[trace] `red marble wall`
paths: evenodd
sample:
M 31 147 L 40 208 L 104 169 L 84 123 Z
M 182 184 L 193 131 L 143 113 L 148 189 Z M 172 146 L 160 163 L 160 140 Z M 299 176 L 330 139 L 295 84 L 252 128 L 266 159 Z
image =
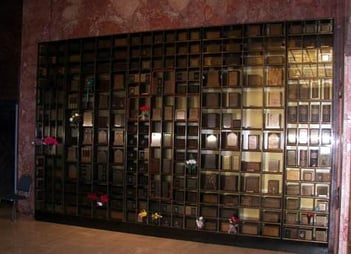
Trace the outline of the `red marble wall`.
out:
M 19 139 L 19 169 L 20 173 L 28 172 L 32 174 L 34 166 L 34 149 L 31 143 L 34 138 L 36 70 L 37 58 L 37 43 L 47 41 L 130 32 L 167 29 L 242 23 L 327 18 L 331 17 L 343 22 L 345 13 L 344 6 L 349 0 L 223 0 L 219 1 L 215 0 L 59 0 L 25 0 L 23 8 L 22 51 L 20 84 Z M 351 103 L 351 98 L 346 101 Z M 347 143 L 351 146 L 351 140 Z

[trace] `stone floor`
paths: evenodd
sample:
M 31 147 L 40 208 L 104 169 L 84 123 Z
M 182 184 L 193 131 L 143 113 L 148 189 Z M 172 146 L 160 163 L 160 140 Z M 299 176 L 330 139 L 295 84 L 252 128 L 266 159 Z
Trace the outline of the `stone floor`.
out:
M 130 254 L 182 254 L 186 253 L 197 254 L 215 254 L 219 253 L 224 254 L 228 253 L 243 254 L 271 254 L 288 253 L 286 252 L 278 252 L 248 248 L 242 248 L 203 243 L 162 238 L 108 231 L 66 225 L 36 221 L 29 216 L 22 215 L 18 215 L 16 222 L 11 222 L 11 211 L 9 205 L 5 203 L 0 205 L 0 254 L 74 254 L 80 253 L 85 254 L 109 254 L 113 253 Z

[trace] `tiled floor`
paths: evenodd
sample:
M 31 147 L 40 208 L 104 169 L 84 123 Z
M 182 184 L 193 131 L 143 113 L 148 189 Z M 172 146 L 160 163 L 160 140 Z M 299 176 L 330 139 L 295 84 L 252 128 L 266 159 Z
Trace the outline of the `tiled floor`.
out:
M 88 254 L 92 253 L 97 254 L 112 254 L 116 253 L 127 254 L 183 254 L 187 253 L 196 254 L 215 254 L 220 253 L 225 254 L 229 253 L 242 254 L 265 254 L 274 253 L 276 254 L 288 252 L 278 252 L 218 245 L 195 242 L 161 238 L 100 230 L 73 226 L 36 221 L 27 216 L 19 215 L 16 222 L 12 222 L 10 218 L 11 212 L 7 204 L 2 204 L 0 208 L 0 254 L 80 254 Z

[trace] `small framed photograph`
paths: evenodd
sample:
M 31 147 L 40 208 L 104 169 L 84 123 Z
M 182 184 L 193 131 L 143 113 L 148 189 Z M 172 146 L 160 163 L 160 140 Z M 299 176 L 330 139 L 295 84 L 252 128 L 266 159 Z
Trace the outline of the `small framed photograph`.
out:
M 270 150 L 277 150 L 281 148 L 280 145 L 281 141 L 280 143 L 280 133 L 269 133 L 268 136 L 268 145 L 267 143 L 268 147 L 266 147 Z
M 258 150 L 259 148 L 259 135 L 248 135 L 248 150 Z
M 287 131 L 287 136 L 288 144 L 291 145 L 296 145 L 297 139 L 297 129 L 293 128 L 289 128 Z

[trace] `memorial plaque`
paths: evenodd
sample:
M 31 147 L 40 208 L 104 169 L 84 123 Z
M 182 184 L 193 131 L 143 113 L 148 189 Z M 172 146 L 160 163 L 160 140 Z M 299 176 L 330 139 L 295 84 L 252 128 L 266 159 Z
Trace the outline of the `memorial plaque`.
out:
M 77 109 L 78 107 L 78 94 L 69 94 L 68 97 L 67 104 L 68 102 L 67 108 L 70 109 Z
M 313 123 L 318 123 L 320 120 L 320 109 L 319 105 L 313 104 L 311 106 L 311 112 L 310 121 Z
M 290 181 L 299 181 L 300 179 L 300 171 L 298 170 L 287 170 L 286 177 L 287 180 Z
M 308 109 L 308 105 L 299 105 L 299 122 L 302 123 L 307 123 L 308 121 L 308 114 L 309 116 L 308 112 L 309 111 Z
M 271 194 L 278 194 L 279 192 L 279 180 L 268 180 L 268 193 Z
M 287 130 L 287 134 L 288 144 L 291 145 L 295 145 L 297 141 L 297 130 L 295 129 L 289 129 Z
M 328 100 L 332 99 L 331 98 L 331 84 L 329 82 L 325 82 L 323 85 L 323 99 Z
M 247 85 L 250 86 L 262 86 L 262 77 L 261 75 L 253 74 L 249 74 L 247 77 L 248 81 L 247 79 Z
M 231 168 L 231 161 L 232 163 L 231 156 L 229 155 L 222 155 L 222 170 L 231 170 L 232 166 Z
M 100 94 L 99 97 L 99 102 L 98 107 L 101 109 L 107 109 L 109 106 L 109 96 L 105 94 Z
M 205 106 L 211 108 L 219 108 L 220 106 L 220 94 L 218 93 L 208 93 L 204 94 L 205 96 Z
M 209 71 L 207 75 L 207 87 L 219 87 L 219 75 L 218 71 Z
M 261 162 L 242 161 L 242 171 L 253 172 L 259 172 L 261 169 Z
M 67 152 L 67 161 L 76 161 L 77 159 L 77 151 L 76 147 L 68 147 Z
M 211 174 L 207 174 L 209 175 L 205 175 L 204 188 L 206 190 L 217 190 L 217 175 Z
M 172 106 L 165 106 L 164 109 L 164 120 L 173 120 L 173 110 Z
M 123 127 L 124 125 L 124 114 L 114 114 L 114 126 L 117 127 Z
M 281 148 L 280 145 L 280 133 L 269 133 L 268 136 L 268 149 L 273 150 L 277 150 Z
M 259 135 L 248 135 L 248 149 L 251 150 L 258 150 L 259 148 Z
M 241 106 L 241 94 L 239 93 L 229 93 L 229 102 L 227 106 L 229 106 L 231 108 L 237 108 Z
M 239 148 L 239 137 L 237 133 L 229 133 L 226 138 L 226 144 L 228 148 L 237 149 Z
M 278 237 L 280 234 L 280 228 L 279 226 L 269 225 L 264 225 L 262 232 L 263 235 L 265 236 Z
M 289 195 L 298 195 L 300 194 L 299 185 L 295 184 L 288 184 L 286 187 L 286 194 Z
M 114 157 L 114 162 L 117 163 L 123 163 L 124 157 L 124 155 L 123 150 L 117 149 L 119 150 L 115 150 L 114 152 L 113 159 Z
M 300 193 L 304 196 L 312 196 L 313 194 L 313 185 L 303 185 L 302 188 L 302 193 Z
M 153 108 L 152 111 L 152 120 L 157 120 L 157 121 L 161 120 L 161 109 L 159 108 Z
M 223 113 L 222 116 L 222 127 L 226 129 L 228 129 L 232 128 L 232 117 L 233 117 L 231 113 Z
M 108 140 L 108 135 L 106 130 L 99 130 L 98 133 L 98 144 L 107 144 Z
M 298 85 L 294 83 L 290 83 L 292 84 L 288 84 L 288 89 L 287 93 L 288 99 L 294 101 L 292 100 L 297 100 L 298 96 Z
M 310 129 L 310 145 L 319 145 L 319 129 Z
M 228 74 L 228 86 L 231 87 L 236 87 L 240 85 L 240 72 L 238 71 L 229 71 Z
M 318 165 L 318 159 L 319 151 L 317 150 L 310 150 L 310 167 L 317 167 Z
M 312 81 L 311 86 L 311 99 L 319 99 L 320 97 L 320 92 L 319 85 L 317 81 Z
M 92 136 L 93 130 L 90 128 L 84 128 L 83 135 L 83 145 L 88 145 L 92 144 L 93 140 L 92 141 Z
M 268 94 L 268 106 L 271 107 L 281 107 L 282 105 L 282 93 L 279 91 L 269 91 Z
M 151 147 L 160 147 L 161 145 L 161 133 L 157 132 L 153 132 L 151 135 Z
M 279 172 L 280 170 L 280 160 L 269 160 L 268 165 L 268 171 L 271 172 Z
M 297 162 L 297 160 L 296 151 L 294 150 L 288 150 L 287 153 L 287 165 L 290 166 L 296 166 Z
M 205 148 L 208 149 L 217 149 L 218 147 L 218 141 L 219 141 L 217 136 L 212 134 L 208 135 L 207 134 L 205 141 Z
M 240 166 L 240 156 L 238 155 L 233 155 L 232 158 L 232 170 L 239 170 Z
M 310 91 L 309 84 L 307 83 L 301 83 L 299 87 L 299 98 L 302 100 L 309 100 L 310 98 L 309 89 Z
M 117 74 L 115 75 L 114 76 L 114 80 L 113 89 L 116 90 L 123 90 L 124 88 L 124 75 L 122 74 Z
M 325 123 L 330 123 L 331 119 L 331 105 L 322 105 L 322 121 Z
M 170 133 L 163 133 L 163 146 L 166 147 L 171 147 L 172 145 L 172 134 Z
M 299 165 L 302 167 L 307 167 L 308 165 L 308 155 L 307 150 L 300 150 L 299 155 Z
M 217 128 L 218 116 L 216 113 L 208 113 L 210 114 L 206 114 L 207 122 L 206 127 L 211 128 Z
M 108 158 L 107 151 L 105 150 L 99 150 L 97 153 L 97 162 L 100 163 L 106 163 L 107 161 L 107 156 Z
M 291 123 L 296 123 L 297 121 L 297 106 L 288 106 L 288 122 Z
M 323 145 L 326 145 L 331 144 L 331 130 L 329 129 L 322 129 L 321 140 Z
M 245 192 L 255 193 L 259 193 L 260 189 L 260 183 L 259 185 L 260 180 L 258 176 L 249 176 L 245 177 Z
M 221 187 L 222 190 L 231 191 L 237 191 L 238 183 L 238 176 L 233 176 L 225 175 L 227 176 L 222 176 L 221 182 L 222 186 Z
M 83 114 L 83 127 L 92 127 L 93 125 L 93 112 L 91 111 L 85 111 Z
M 311 171 L 304 171 L 303 173 L 303 177 L 302 177 L 304 181 L 312 181 L 313 179 L 313 172 Z
M 299 134 L 298 136 L 299 140 L 299 144 L 302 145 L 307 145 L 308 141 L 308 129 L 306 128 L 302 128 L 300 129 L 299 130 Z
M 114 130 L 114 138 L 113 145 L 119 146 L 123 146 L 124 144 L 124 131 L 120 130 L 116 130 L 115 132 Z
M 186 118 L 186 110 L 182 109 L 176 109 L 175 114 L 175 120 L 185 120 Z
M 189 116 L 188 120 L 191 121 L 198 121 L 199 119 L 199 114 L 200 116 L 199 111 L 200 113 L 199 108 L 190 108 L 189 111 Z
M 92 148 L 90 146 L 86 146 L 81 148 L 81 161 L 84 162 L 91 162 L 92 160 Z
M 217 167 L 217 159 L 215 154 L 205 154 L 204 157 L 205 157 L 204 160 L 204 167 L 208 169 L 216 169 Z
M 268 85 L 273 86 L 282 86 L 283 76 L 283 70 L 280 68 L 269 68 L 268 71 L 268 76 L 267 81 Z

